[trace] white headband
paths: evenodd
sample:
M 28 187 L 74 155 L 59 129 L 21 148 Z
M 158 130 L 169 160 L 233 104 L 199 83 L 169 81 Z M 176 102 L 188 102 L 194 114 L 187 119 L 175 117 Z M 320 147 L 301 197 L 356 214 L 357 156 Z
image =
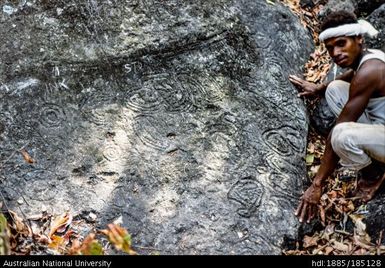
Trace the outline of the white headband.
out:
M 329 38 L 337 37 L 342 36 L 355 36 L 364 34 L 368 34 L 371 37 L 375 37 L 378 33 L 378 31 L 368 22 L 364 20 L 358 20 L 358 23 L 348 24 L 347 24 L 332 28 L 329 28 L 322 32 L 319 36 L 320 41 L 323 41 Z

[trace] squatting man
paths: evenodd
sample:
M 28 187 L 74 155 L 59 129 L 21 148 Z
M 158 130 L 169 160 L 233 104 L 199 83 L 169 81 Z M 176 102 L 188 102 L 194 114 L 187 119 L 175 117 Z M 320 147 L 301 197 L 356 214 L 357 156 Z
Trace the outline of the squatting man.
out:
M 321 26 L 320 41 L 323 41 L 333 61 L 339 66 L 348 70 L 331 82 L 319 84 L 311 83 L 291 74 L 288 79 L 300 90 L 299 96 L 309 96 L 324 93 L 328 106 L 336 118 L 335 123 L 327 138 L 325 150 L 320 167 L 312 182 L 311 186 L 305 191 L 295 212 L 300 222 L 309 222 L 315 217 L 325 181 L 334 171 L 346 174 L 356 174 L 351 176 L 357 179 L 357 186 L 352 195 L 365 202 L 370 201 L 385 179 L 385 55 L 381 50 L 367 49 L 364 44 L 364 33 L 372 37 L 379 33 L 369 23 L 363 20 L 357 20 L 354 14 L 344 11 L 338 11 L 332 13 L 325 18 Z

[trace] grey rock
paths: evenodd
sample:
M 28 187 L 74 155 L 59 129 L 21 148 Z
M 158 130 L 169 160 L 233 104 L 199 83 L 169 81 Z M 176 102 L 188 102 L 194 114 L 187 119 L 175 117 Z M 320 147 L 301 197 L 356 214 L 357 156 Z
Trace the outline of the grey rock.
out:
M 359 17 L 365 17 L 372 13 L 375 10 L 385 3 L 385 0 L 329 0 L 324 7 L 320 10 L 319 15 L 322 18 L 326 16 L 331 12 L 336 11 L 343 10 L 354 13 L 355 14 Z
M 343 10 L 353 13 L 357 14 L 357 10 L 358 6 L 355 0 L 329 0 L 320 11 L 318 15 L 322 19 L 332 12 Z
M 355 0 L 357 7 L 359 13 L 358 13 L 360 17 L 365 17 L 371 14 L 371 13 L 382 5 L 385 4 L 385 0 Z
M 383 5 L 370 14 L 367 19 L 379 32 L 378 36 L 376 38 L 370 39 L 366 39 L 367 46 L 371 48 L 375 48 L 380 49 L 385 52 L 385 4 L 383 4 Z
M 372 239 L 375 244 L 380 236 L 381 238 L 381 244 L 385 243 L 385 237 L 381 234 L 385 228 L 385 224 L 383 220 L 385 213 L 385 188 L 383 184 L 382 186 L 372 201 L 368 202 L 365 221 L 368 233 Z
M 336 116 L 333 113 L 328 105 L 324 96 L 321 96 L 315 106 L 310 112 L 310 120 L 311 124 L 315 129 L 318 133 L 326 137 L 334 125 L 336 120 Z M 346 69 L 341 68 L 333 62 L 332 65 L 324 81 L 325 82 L 329 82 L 334 80 L 340 75 L 346 71 Z
M 331 110 L 327 103 L 325 98 L 321 97 L 317 103 L 313 111 L 311 111 L 311 123 L 312 125 L 318 133 L 326 137 L 334 126 L 336 119 L 336 117 Z
M 303 8 L 311 8 L 315 7 L 315 4 L 313 0 L 300 0 L 300 6 Z
M 293 213 L 301 193 L 306 171 L 303 159 L 305 152 L 308 121 L 306 108 L 287 79 L 289 74 L 298 74 L 313 48 L 311 37 L 289 10 L 278 3 L 271 5 L 264 0 L 231 1 L 227 0 L 181 2 L 174 0 L 167 1 L 137 0 L 131 1 L 48 0 L 44 1 L 28 1 L 29 5 L 13 6 L 18 12 L 0 15 L 0 98 L 0 117 L 2 128 L 0 150 L 2 173 L 1 190 L 11 208 L 20 207 L 26 214 L 38 212 L 43 204 L 57 215 L 70 207 L 73 212 L 89 211 L 98 216 L 97 223 L 102 228 L 119 217 L 132 236 L 134 245 L 158 249 L 161 254 L 280 254 L 284 238 L 297 239 L 299 224 Z M 23 146 L 36 161 L 32 166 L 14 151 Z M 21 194 L 27 202 L 16 203 Z

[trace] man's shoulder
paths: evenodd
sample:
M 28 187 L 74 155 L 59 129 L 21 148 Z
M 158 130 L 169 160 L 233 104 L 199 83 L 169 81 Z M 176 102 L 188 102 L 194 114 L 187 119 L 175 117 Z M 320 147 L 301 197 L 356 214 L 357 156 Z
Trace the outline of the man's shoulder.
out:
M 377 49 L 367 49 L 368 53 L 362 58 L 361 62 L 372 59 L 378 59 L 384 62 L 385 64 L 385 52 L 381 50 Z
M 383 51 L 376 49 L 368 49 L 368 53 L 362 58 L 359 64 L 357 71 L 358 72 L 362 71 L 364 69 L 370 68 L 370 69 L 374 68 L 378 68 L 378 66 L 384 65 L 385 67 L 385 54 Z

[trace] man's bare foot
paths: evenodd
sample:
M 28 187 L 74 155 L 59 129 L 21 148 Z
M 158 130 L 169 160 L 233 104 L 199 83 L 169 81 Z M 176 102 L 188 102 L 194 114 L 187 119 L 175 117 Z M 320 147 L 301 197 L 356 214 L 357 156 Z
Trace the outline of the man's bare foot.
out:
M 363 179 L 361 179 L 358 181 L 356 190 L 353 192 L 353 196 L 356 197 L 366 203 L 367 202 L 371 200 L 374 196 L 376 192 L 380 187 L 385 180 L 385 172 L 382 177 L 375 181 L 370 181 Z
M 377 191 L 385 180 L 385 164 L 372 159 L 372 164 L 359 171 L 360 175 L 357 183 L 357 187 L 353 194 L 353 195 L 364 202 L 367 202 L 372 199 Z

